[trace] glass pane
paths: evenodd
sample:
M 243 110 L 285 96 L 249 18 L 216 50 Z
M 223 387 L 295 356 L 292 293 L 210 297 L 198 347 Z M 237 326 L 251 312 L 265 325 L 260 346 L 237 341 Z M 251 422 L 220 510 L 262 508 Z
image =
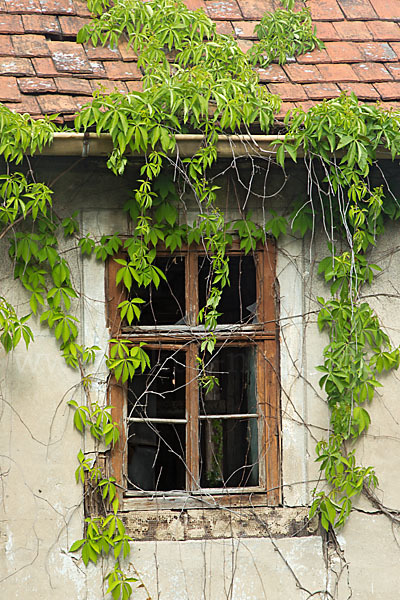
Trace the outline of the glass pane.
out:
M 150 422 L 129 422 L 128 427 L 128 476 L 130 489 L 153 490 L 185 489 L 185 424 L 175 424 Z M 131 418 L 180 419 L 185 418 L 186 353 L 182 351 L 147 350 L 151 364 L 151 369 L 142 374 L 137 374 L 128 383 L 128 409 L 127 416 Z
M 211 419 L 200 421 L 200 485 L 204 488 L 238 487 L 257 486 L 259 482 L 258 471 L 258 446 L 257 419 Z
M 243 347 L 231 346 L 216 348 L 215 353 L 209 361 L 206 360 L 206 370 L 205 375 L 216 378 L 214 387 L 206 393 L 206 388 L 200 386 L 200 414 L 205 415 L 257 413 L 256 394 L 256 348 L 252 346 Z
M 179 418 L 185 418 L 185 395 L 186 373 L 186 355 L 185 351 L 146 350 L 150 357 L 151 369 L 142 374 L 138 373 L 129 381 L 128 390 L 128 417 Z
M 153 264 L 161 270 L 166 276 L 167 280 L 161 279 L 157 289 L 153 284 L 146 287 L 138 286 L 136 282 L 133 283 L 130 295 L 131 298 L 138 297 L 144 300 L 145 304 L 138 305 L 142 312 L 138 325 L 171 325 L 184 323 L 186 310 L 185 297 L 185 256 L 170 256 L 168 257 L 156 257 Z
M 128 453 L 128 489 L 158 491 L 177 490 L 185 489 L 185 424 L 135 423 L 129 424 Z
M 223 291 L 221 300 L 217 308 L 218 312 L 223 314 L 218 318 L 218 323 L 223 324 L 230 324 L 247 322 L 252 323 L 257 322 L 256 309 L 257 294 L 256 285 L 256 270 L 253 256 L 233 255 L 229 257 L 230 281 L 230 286 L 226 286 Z M 211 263 L 207 256 L 199 257 L 199 304 L 200 308 L 204 307 L 209 294 L 212 281 Z
M 258 417 L 246 419 L 234 418 L 240 414 L 257 414 L 256 387 L 256 348 L 252 346 L 244 347 L 228 346 L 217 349 L 215 354 L 206 366 L 206 374 L 215 377 L 218 381 L 211 390 L 206 393 L 206 388 L 200 386 L 200 415 L 229 415 L 230 418 L 213 418 L 200 420 L 200 453 L 201 487 L 241 487 L 258 485 Z

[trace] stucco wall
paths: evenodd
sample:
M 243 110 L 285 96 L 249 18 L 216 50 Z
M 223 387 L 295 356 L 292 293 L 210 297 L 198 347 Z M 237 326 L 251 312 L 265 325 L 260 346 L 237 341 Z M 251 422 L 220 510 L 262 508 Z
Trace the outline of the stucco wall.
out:
M 337 545 L 314 526 L 295 537 L 287 524 L 292 517 L 291 506 L 304 514 L 319 473 L 314 461 L 315 442 L 327 433 L 328 414 L 316 371 L 326 339 L 318 333 L 315 323 L 316 295 L 328 295 L 314 267 L 326 250 L 325 234 L 316 228 L 313 241 L 286 236 L 279 242 L 277 272 L 280 287 L 282 443 L 283 506 L 274 510 L 280 512 L 279 525 L 273 511 L 265 510 L 265 537 L 260 537 L 260 528 L 243 536 L 233 527 L 233 538 L 180 540 L 173 526 L 162 539 L 132 543 L 131 570 L 140 574 L 153 600 L 229 600 L 296 599 L 332 597 L 397 600 L 400 581 L 398 535 L 396 528 L 365 499 L 360 499 L 345 528 L 338 534 Z M 92 441 L 83 439 L 73 427 L 69 399 L 84 401 L 78 386 L 80 376 L 64 364 L 52 335 L 34 319 L 30 321 L 36 338 L 28 353 L 22 346 L 6 356 L 1 352 L 0 389 L 0 585 L 3 598 L 100 599 L 107 565 L 84 567 L 82 561 L 67 551 L 73 541 L 83 536 L 83 488 L 75 483 L 76 455 L 80 448 L 90 453 Z M 103 161 L 40 159 L 35 166 L 48 183 L 59 176 L 55 186 L 55 208 L 61 216 L 79 209 L 82 229 L 95 234 L 129 233 L 126 214 L 121 208 L 134 183 L 134 168 L 123 180 L 107 173 Z M 400 438 L 400 411 L 398 399 L 398 373 L 383 378 L 384 387 L 371 408 L 372 425 L 357 447 L 362 462 L 375 465 L 380 482 L 378 494 L 386 506 L 399 509 L 398 446 Z M 105 321 L 104 264 L 68 251 L 73 243 L 60 240 L 73 270 L 74 285 L 83 293 L 75 309 L 82 322 L 82 342 L 87 345 L 97 344 L 106 351 L 108 336 Z M 399 344 L 400 270 L 397 224 L 389 225 L 373 256 L 384 269 L 366 294 L 379 294 L 372 301 L 394 343 Z M 4 240 L 0 246 L 0 292 L 16 305 L 21 316 L 29 310 L 27 297 L 10 275 L 11 265 Z M 279 194 L 281 175 L 271 175 L 269 184 L 274 208 L 284 212 L 290 198 L 304 191 L 305 179 L 299 167 Z M 105 399 L 107 371 L 101 356 L 91 370 L 94 376 L 93 396 L 101 401 Z M 234 217 L 237 199 L 222 181 L 221 202 Z M 258 199 L 250 197 L 247 205 L 253 209 L 253 218 L 265 218 Z M 148 596 L 142 587 L 133 596 L 141 600 Z M 240 521 L 248 517 L 240 510 L 233 516 Z M 189 204 L 188 214 L 181 217 L 189 219 L 194 210 Z M 243 198 L 245 185 L 237 196 Z

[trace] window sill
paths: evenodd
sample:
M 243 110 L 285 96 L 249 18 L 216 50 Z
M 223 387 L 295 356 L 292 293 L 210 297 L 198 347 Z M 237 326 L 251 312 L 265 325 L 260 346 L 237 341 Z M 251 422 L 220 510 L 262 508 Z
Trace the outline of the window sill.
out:
M 216 509 L 226 507 L 234 507 L 271 506 L 267 499 L 267 493 L 260 487 L 249 487 L 245 488 L 228 488 L 220 489 L 216 488 L 204 489 L 189 492 L 185 491 L 152 492 L 140 491 L 129 491 L 125 493 L 123 501 L 124 510 L 149 510 L 153 509 L 160 510 L 184 510 L 189 508 L 194 509 Z

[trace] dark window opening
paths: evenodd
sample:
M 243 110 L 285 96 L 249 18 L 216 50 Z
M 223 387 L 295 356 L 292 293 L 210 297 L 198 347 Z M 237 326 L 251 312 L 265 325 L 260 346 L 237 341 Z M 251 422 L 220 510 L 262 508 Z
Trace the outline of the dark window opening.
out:
M 258 465 L 258 446 L 257 419 L 213 419 L 200 420 L 200 486 L 205 488 L 238 487 L 257 486 L 259 482 Z
M 128 454 L 128 488 L 136 490 L 160 491 L 181 490 L 185 489 L 185 424 L 148 423 L 136 422 L 129 425 Z
M 218 323 L 223 324 L 230 324 L 247 322 L 252 323 L 257 322 L 257 305 L 256 272 L 254 256 L 233 255 L 229 257 L 229 275 L 230 285 L 223 289 L 221 300 L 217 309 L 221 315 L 218 319 Z M 209 294 L 212 281 L 212 265 L 208 257 L 204 256 L 198 258 L 199 270 L 199 302 L 200 308 L 205 306 Z
M 153 265 L 160 269 L 166 275 L 166 280 L 161 278 L 157 289 L 153 283 L 146 287 L 140 286 L 134 281 L 131 289 L 130 298 L 140 297 L 145 303 L 140 305 L 141 313 L 139 324 L 148 326 L 182 324 L 185 322 L 186 307 L 185 294 L 185 256 L 179 256 L 159 257 L 155 258 Z
M 186 355 L 184 351 L 173 352 L 162 350 L 145 349 L 150 359 L 151 368 L 143 373 L 137 372 L 134 377 L 130 380 L 128 388 L 128 417 L 157 418 L 185 418 L 185 387 L 186 365 Z
M 200 486 L 205 487 L 242 487 L 258 485 L 258 448 L 256 382 L 256 349 L 251 346 L 224 346 L 216 349 L 215 353 L 206 365 L 206 375 L 216 377 L 214 387 L 206 393 L 200 387 Z
M 224 346 L 216 349 L 215 353 L 210 360 L 205 362 L 205 375 L 215 378 L 217 382 L 211 390 L 205 393 L 203 388 L 200 388 L 200 414 L 205 415 L 257 413 L 256 388 L 256 351 L 254 346 Z
M 185 421 L 185 395 L 186 355 L 184 351 L 173 352 L 162 350 L 147 350 L 151 363 L 151 369 L 141 374 L 137 374 L 130 380 L 128 390 L 128 475 L 130 489 L 155 490 L 185 489 L 185 424 L 173 421 Z

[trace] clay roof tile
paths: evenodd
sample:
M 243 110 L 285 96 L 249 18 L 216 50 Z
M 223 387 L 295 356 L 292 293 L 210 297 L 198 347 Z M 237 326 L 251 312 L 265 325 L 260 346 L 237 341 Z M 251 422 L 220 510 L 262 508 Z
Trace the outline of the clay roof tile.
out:
M 137 66 L 137 55 L 125 40 L 121 41 L 119 49 L 79 44 L 73 41 L 78 31 L 90 16 L 85 0 L 0 0 L 0 100 L 16 110 L 37 116 L 49 112 L 59 112 L 67 121 L 99 85 L 108 93 L 117 89 L 124 93 L 142 89 L 141 73 Z M 378 100 L 391 106 L 400 106 L 400 0 L 307 0 L 317 33 L 325 43 L 325 49 L 312 51 L 296 57 L 283 67 L 277 64 L 257 69 L 261 85 L 266 85 L 270 92 L 282 95 L 283 103 L 281 112 L 299 105 L 308 108 L 321 99 L 335 97 L 342 91 L 354 91 L 360 99 L 370 102 Z M 217 23 L 217 32 L 235 36 L 243 51 L 247 51 L 257 38 L 253 29 L 265 13 L 282 7 L 280 0 L 184 0 L 190 9 L 203 9 Z

